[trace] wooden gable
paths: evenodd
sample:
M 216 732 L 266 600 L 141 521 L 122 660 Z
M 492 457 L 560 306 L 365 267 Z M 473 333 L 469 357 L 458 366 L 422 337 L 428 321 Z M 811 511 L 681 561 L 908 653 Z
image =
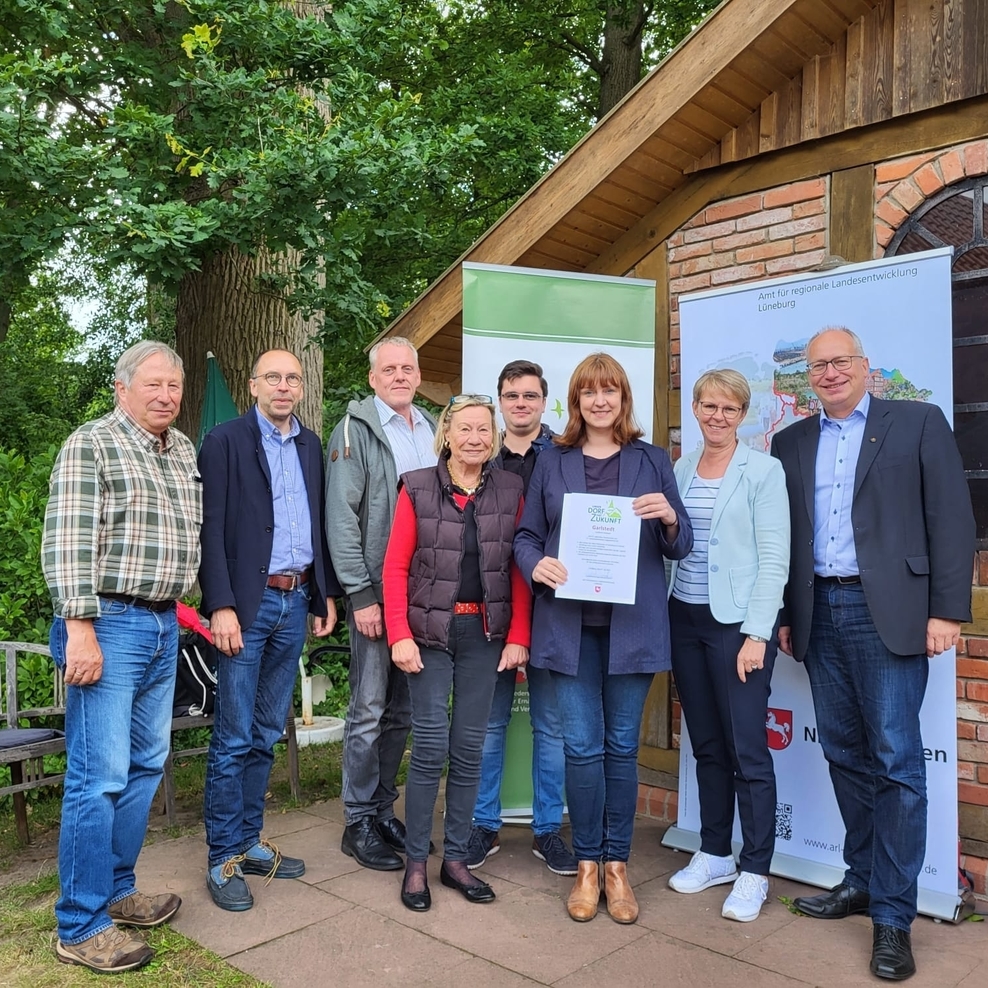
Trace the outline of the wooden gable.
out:
M 785 149 L 806 146 L 796 178 L 829 173 L 842 158 L 826 140 L 966 100 L 944 140 L 969 132 L 988 133 L 988 106 L 981 105 L 988 88 L 988 0 L 727 0 L 386 330 L 386 334 L 410 337 L 420 349 L 424 393 L 440 401 L 459 387 L 461 320 L 461 260 L 624 275 L 676 227 L 708 203 L 737 193 L 745 168 L 766 155 L 774 162 Z M 877 159 L 867 146 L 844 158 L 843 168 Z

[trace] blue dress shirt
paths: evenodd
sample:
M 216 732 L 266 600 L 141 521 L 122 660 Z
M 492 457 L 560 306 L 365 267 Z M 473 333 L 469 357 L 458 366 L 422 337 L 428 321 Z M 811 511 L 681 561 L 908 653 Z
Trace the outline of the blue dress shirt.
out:
M 300 573 L 312 565 L 314 557 L 312 542 L 312 523 L 306 487 L 295 441 L 300 432 L 299 423 L 293 415 L 290 432 L 286 436 L 255 407 L 264 452 L 269 466 L 274 514 L 274 531 L 271 557 L 268 569 L 269 574 Z
M 413 427 L 410 427 L 404 416 L 392 409 L 379 397 L 375 395 L 374 403 L 379 415 L 382 427 L 390 445 L 395 462 L 398 477 L 410 471 L 436 465 L 437 457 L 434 448 L 434 433 L 425 415 L 413 405 L 411 409 Z
M 820 437 L 815 465 L 814 572 L 820 576 L 856 576 L 859 572 L 853 531 L 852 508 L 855 473 L 870 405 L 870 396 L 867 391 L 859 403 L 846 419 L 835 419 L 820 411 Z

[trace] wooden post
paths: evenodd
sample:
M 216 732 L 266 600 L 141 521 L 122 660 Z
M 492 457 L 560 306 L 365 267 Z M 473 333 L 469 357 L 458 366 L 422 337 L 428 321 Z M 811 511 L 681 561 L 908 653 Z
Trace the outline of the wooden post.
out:
M 671 351 L 670 328 L 670 306 L 667 247 L 663 241 L 635 266 L 634 277 L 656 280 L 654 372 L 654 381 L 652 417 L 654 444 L 668 449 L 670 444 L 669 431 L 670 355 Z M 670 677 L 667 672 L 655 675 L 646 703 L 643 717 L 639 761 L 654 768 L 656 756 L 667 754 L 671 743 Z

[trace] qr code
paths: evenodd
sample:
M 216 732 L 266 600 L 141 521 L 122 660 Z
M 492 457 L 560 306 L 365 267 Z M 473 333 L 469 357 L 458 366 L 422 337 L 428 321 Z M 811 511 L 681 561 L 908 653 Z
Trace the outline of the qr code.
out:
M 776 839 L 779 839 L 788 841 L 792 840 L 792 804 L 777 803 L 776 812 Z

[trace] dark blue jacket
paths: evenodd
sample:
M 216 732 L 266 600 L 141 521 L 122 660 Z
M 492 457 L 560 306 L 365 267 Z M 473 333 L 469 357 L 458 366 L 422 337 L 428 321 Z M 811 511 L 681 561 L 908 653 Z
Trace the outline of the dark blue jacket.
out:
M 638 439 L 620 448 L 618 495 L 632 497 L 661 491 L 679 516 L 679 531 L 674 543 L 667 540 L 664 525 L 656 520 L 642 522 L 639 550 L 636 603 L 632 605 L 613 604 L 610 629 L 610 673 L 663 672 L 671 667 L 666 582 L 663 558 L 681 559 L 691 551 L 693 538 L 690 522 L 680 497 L 669 458 L 665 451 Z M 533 666 L 575 676 L 577 672 L 582 624 L 582 601 L 556 598 L 554 591 L 541 583 L 532 583 L 532 571 L 543 556 L 558 557 L 563 495 L 568 492 L 587 493 L 582 449 L 555 446 L 539 454 L 514 542 L 515 561 L 532 587 L 534 598 L 530 660 Z
M 270 472 L 254 407 L 241 417 L 219 425 L 206 435 L 197 460 L 203 484 L 202 559 L 199 574 L 202 597 L 201 610 L 208 615 L 224 607 L 234 607 L 242 630 L 250 627 L 256 617 L 265 588 L 273 543 L 274 514 Z M 314 555 L 312 574 L 310 613 L 326 616 L 326 597 L 340 595 L 341 589 L 332 570 L 324 532 L 324 469 L 321 440 L 304 426 L 295 440 L 308 497 Z

